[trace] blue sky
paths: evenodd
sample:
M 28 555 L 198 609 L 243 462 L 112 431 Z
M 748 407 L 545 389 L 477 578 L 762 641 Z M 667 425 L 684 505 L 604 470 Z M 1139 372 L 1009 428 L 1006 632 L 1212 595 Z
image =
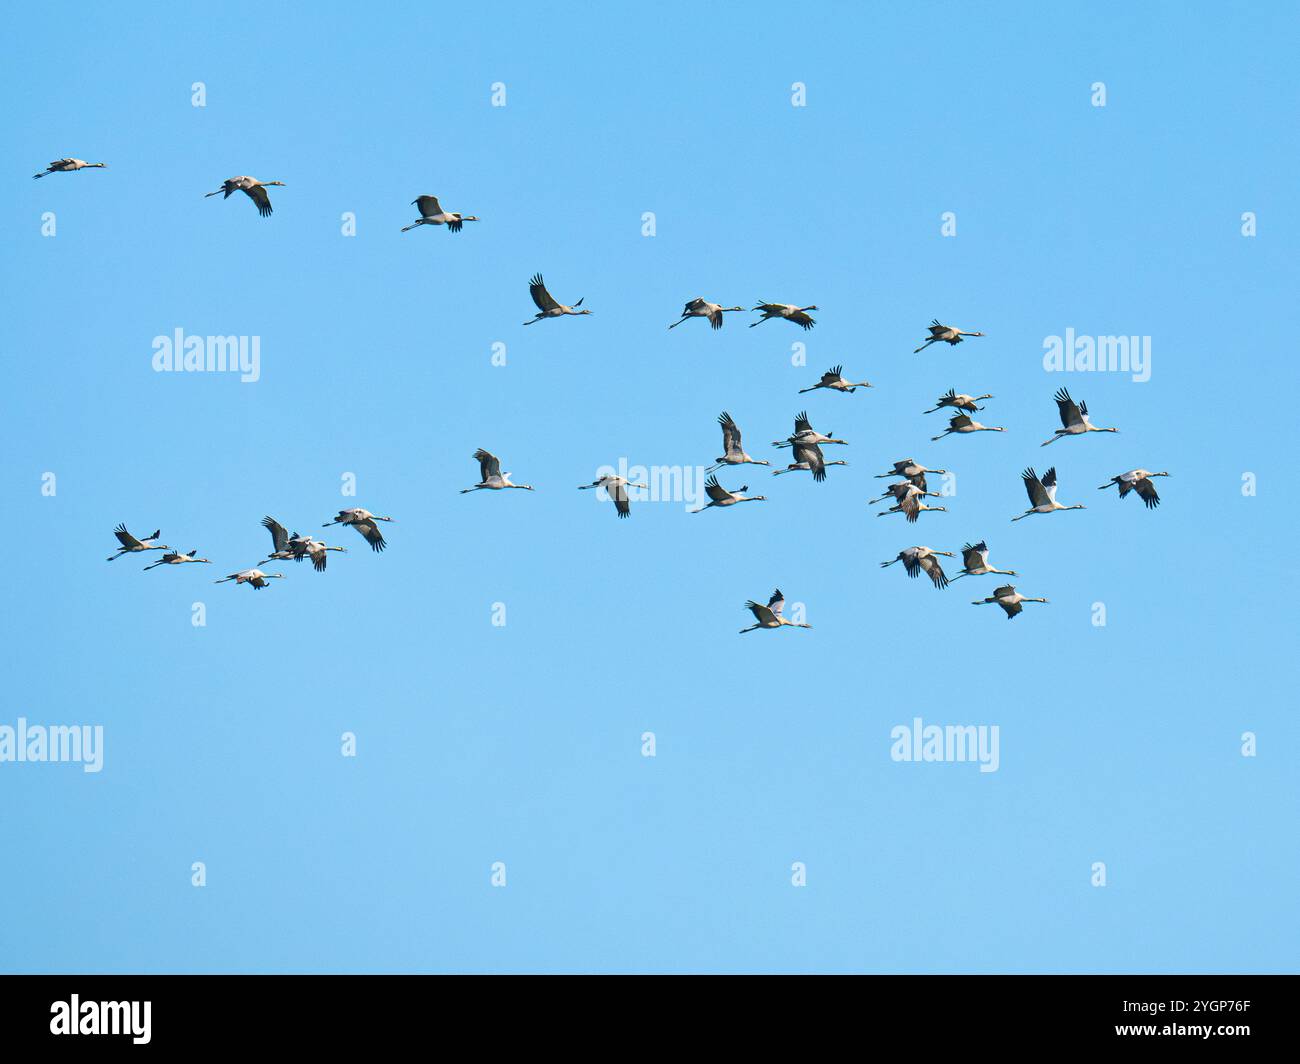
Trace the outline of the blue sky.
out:
M 4 483 L 12 513 L 4 723 L 102 724 L 105 768 L 0 763 L 7 873 L 0 880 L 0 966 L 9 971 L 1285 971 L 1297 965 L 1294 599 L 1292 436 L 1274 397 L 1295 388 L 1295 121 L 1294 12 L 1190 5 L 960 6 L 665 5 L 650 15 L 558 3 L 545 23 L 499 7 L 271 7 L 252 20 L 184 5 L 142 5 L 133 17 L 78 4 L 14 9 L 0 69 L 7 182 L 3 226 Z M 680 501 L 637 504 L 626 522 L 578 486 L 607 464 L 700 466 L 719 454 L 718 411 L 731 410 L 760 458 L 805 404 L 816 426 L 851 441 L 826 484 L 749 467 L 720 474 L 771 501 L 688 518 Z M 298 564 L 264 593 L 211 581 L 266 557 L 265 513 L 305 532 L 351 504 L 394 516 L 382 556 L 345 528 L 324 534 L 349 548 L 321 576 Z M 951 551 L 982 537 L 1024 593 L 1050 598 L 1009 624 L 995 607 L 972 608 L 997 578 L 967 578 L 940 592 L 877 564 L 916 542 Z M 152 340 L 175 331 L 260 337 L 261 380 L 152 372 Z M 1001 767 L 892 762 L 889 729 L 913 720 L 1000 727 Z M 1043 339 L 1068 330 L 1152 337 L 1152 377 L 1043 371 Z M 873 517 L 874 475 L 907 455 L 957 471 L 957 494 L 916 526 Z M 769 300 L 821 306 L 810 334 L 786 324 L 666 327 L 696 294 L 731 305 Z M 996 395 L 980 418 L 1009 431 L 930 443 L 943 415 L 922 414 L 946 388 Z M 118 521 L 216 563 L 141 573 L 146 558 L 105 563 Z M 1038 447 L 1058 424 L 1051 394 L 1063 385 L 1119 433 Z M 1026 506 L 1019 471 L 1056 465 L 1070 512 L 1009 523 Z M 814 629 L 736 634 L 775 585 L 805 607 Z M 1172 471 L 1155 512 L 1095 487 L 1133 466 Z M 525 328 L 531 273 L 596 313 Z M 228 175 L 286 181 L 265 221 L 243 197 L 203 199 Z M 422 192 L 485 220 L 459 234 L 408 225 Z M 476 480 L 480 445 L 537 492 L 456 494 Z M 877 387 L 851 395 L 796 394 L 835 363 Z M 911 354 L 934 316 L 988 336 Z M 111 166 L 32 182 L 29 176 L 63 154 Z

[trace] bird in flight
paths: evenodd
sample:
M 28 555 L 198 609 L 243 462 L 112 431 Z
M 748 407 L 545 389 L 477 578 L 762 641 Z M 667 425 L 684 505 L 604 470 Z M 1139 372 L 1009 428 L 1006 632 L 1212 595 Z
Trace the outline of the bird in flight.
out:
M 277 186 L 283 187 L 284 183 L 280 181 L 261 182 L 251 176 L 237 176 L 224 181 L 222 187 L 210 193 L 205 194 L 205 198 L 221 194 L 226 198 L 237 191 L 242 191 L 253 201 L 262 217 L 267 217 L 273 214 L 267 188 Z
M 722 487 L 714 474 L 705 481 L 705 490 L 711 501 L 698 509 L 689 512 L 694 513 L 699 513 L 711 507 L 726 507 L 746 501 L 767 501 L 764 496 L 747 497 L 743 493 L 749 489 L 745 484 L 734 492 Z
M 923 572 L 930 578 L 935 588 L 943 590 L 949 583 L 937 556 L 955 557 L 952 552 L 939 551 L 923 546 L 913 546 L 902 551 L 892 560 L 880 563 L 883 568 L 901 561 L 909 577 L 916 578 Z
M 1052 438 L 1044 442 L 1041 446 L 1046 446 L 1058 440 L 1068 436 L 1085 434 L 1089 432 L 1104 432 L 1115 433 L 1120 431 L 1116 428 L 1100 428 L 1092 425 L 1088 417 L 1088 409 L 1085 402 L 1075 403 L 1070 396 L 1067 389 L 1061 388 L 1056 394 L 1055 398 L 1063 428 L 1056 430 Z
M 1022 603 L 1026 602 L 1047 603 L 1047 598 L 1030 598 L 1019 593 L 1013 585 L 1005 585 L 994 590 L 993 596 L 978 600 L 974 600 L 971 604 L 997 604 L 1006 612 L 1008 620 L 1014 619 L 1023 609 Z
M 590 484 L 579 486 L 579 490 L 588 490 L 600 488 L 604 488 L 608 497 L 615 503 L 617 513 L 619 518 L 626 518 L 630 516 L 630 497 L 628 493 L 628 487 L 648 491 L 648 485 L 640 484 L 632 484 L 621 476 L 611 474 L 602 476 Z
M 224 582 L 234 581 L 237 585 L 247 583 L 256 590 L 260 590 L 266 587 L 270 579 L 285 578 L 283 573 L 268 574 L 257 568 L 250 568 L 230 575 L 213 582 L 218 584 Z
M 699 296 L 685 304 L 680 319 L 668 326 L 669 331 L 692 317 L 705 317 L 715 331 L 723 327 L 723 315 L 727 312 L 744 311 L 742 306 L 724 307 L 719 304 L 710 302 Z
M 1151 478 L 1156 477 L 1169 477 L 1169 472 L 1150 472 L 1144 469 L 1135 469 L 1114 477 L 1098 489 L 1105 491 L 1113 485 L 1118 485 L 1120 499 L 1125 498 L 1130 491 L 1137 492 L 1148 509 L 1154 509 L 1160 504 L 1160 498 Z
M 842 375 L 843 365 L 837 365 L 824 373 L 819 382 L 809 388 L 799 389 L 799 395 L 819 389 L 827 389 L 834 390 L 844 393 L 853 393 L 858 387 L 869 388 L 874 387 L 868 381 L 850 382 L 845 380 Z
M 375 522 L 393 522 L 391 517 L 374 515 L 370 511 L 360 508 L 350 508 L 339 512 L 332 521 L 326 523 L 321 527 L 329 527 L 333 525 L 349 525 L 365 538 L 374 552 L 382 552 L 386 547 L 386 541 Z
M 405 232 L 423 225 L 445 225 L 449 232 L 457 233 L 462 230 L 464 222 L 476 222 L 480 220 L 477 216 L 465 216 L 459 213 L 444 211 L 435 195 L 421 195 L 411 202 L 419 208 L 421 218 L 400 230 Z
M 989 394 L 973 396 L 962 393 L 956 393 L 954 389 L 950 389 L 936 401 L 937 405 L 923 413 L 930 413 L 946 407 L 970 413 L 976 412 L 984 408 L 975 405 L 981 400 L 995 398 Z
M 480 482 L 473 487 L 461 490 L 461 494 L 479 490 L 502 490 L 507 489 L 534 490 L 532 486 L 512 483 L 510 479 L 511 473 L 501 473 L 499 458 L 479 447 L 472 456 L 480 465 Z
M 566 315 L 588 315 L 593 313 L 588 309 L 578 310 L 585 297 L 579 299 L 574 305 L 570 306 L 558 303 L 547 291 L 541 273 L 534 275 L 530 282 L 530 295 L 539 310 L 533 318 L 523 324 L 528 325 L 547 318 L 555 318 Z
M 1040 479 L 1032 468 L 1025 469 L 1022 478 L 1032 507 L 1011 521 L 1016 521 L 1036 513 L 1049 513 L 1059 510 L 1070 510 L 1087 508 L 1081 504 L 1066 506 L 1056 501 L 1057 486 L 1056 471 L 1053 466 Z
M 964 331 L 958 328 L 941 324 L 938 320 L 934 319 L 928 329 L 930 336 L 920 347 L 914 349 L 914 353 L 919 353 L 935 342 L 945 342 L 951 345 L 955 345 L 962 342 L 963 337 L 981 337 L 985 335 L 981 332 Z
M 815 320 L 809 316 L 807 312 L 820 309 L 815 305 L 804 307 L 789 304 L 760 303 L 751 309 L 754 311 L 762 311 L 763 317 L 749 326 L 754 327 L 772 318 L 783 318 L 796 324 L 805 330 L 811 329 L 815 324 Z
M 769 461 L 752 459 L 743 449 L 741 431 L 728 412 L 724 411 L 717 417 L 722 429 L 724 454 L 716 460 L 715 464 L 705 471 L 711 472 L 724 465 L 755 464 L 769 466 Z
M 740 630 L 740 634 L 762 628 L 767 629 L 774 629 L 786 626 L 812 628 L 810 624 L 792 621 L 782 616 L 784 597 L 780 590 L 776 589 L 766 605 L 750 600 L 745 603 L 745 608 L 750 610 L 757 623 L 749 627 Z
M 188 563 L 210 563 L 209 559 L 196 557 L 197 548 L 188 553 L 174 552 L 165 553 L 160 560 L 145 567 L 143 572 L 162 565 L 176 565 Z
M 120 524 L 114 530 L 114 535 L 120 544 L 117 552 L 105 560 L 112 561 L 128 553 L 132 553 L 153 550 L 159 550 L 168 551 L 172 549 L 168 546 L 152 542 L 160 537 L 160 530 L 156 530 L 153 534 L 142 539 L 138 539 L 128 532 L 124 524 Z
M 101 162 L 92 163 L 82 160 L 68 157 L 52 161 L 44 171 L 33 175 L 33 179 L 39 179 L 52 173 L 67 172 L 75 172 L 83 169 L 94 168 L 106 168 L 108 164 Z

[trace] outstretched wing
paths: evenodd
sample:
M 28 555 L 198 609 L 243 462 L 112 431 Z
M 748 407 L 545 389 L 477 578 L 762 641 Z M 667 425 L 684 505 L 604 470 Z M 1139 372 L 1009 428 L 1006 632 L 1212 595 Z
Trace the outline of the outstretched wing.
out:
M 806 411 L 803 411 L 796 415 L 794 423 L 796 432 L 813 431 Z
M 289 537 L 286 529 L 269 515 L 262 519 L 261 524 L 270 531 L 273 541 L 273 550 L 277 553 L 286 549 Z
M 815 320 L 806 313 L 802 311 L 798 311 L 789 315 L 789 320 L 799 325 L 805 330 L 811 329 L 815 324 Z
M 945 588 L 949 582 L 937 558 L 931 555 L 927 555 L 919 560 L 919 565 L 927 574 L 936 588 Z
M 1056 393 L 1055 397 L 1063 427 L 1068 428 L 1083 424 L 1080 407 L 1073 401 L 1067 390 L 1063 387 Z
M 765 605 L 749 600 L 745 603 L 745 607 L 750 610 L 757 622 L 761 625 L 767 625 L 775 622 L 776 618 L 772 610 Z
M 712 500 L 719 502 L 729 499 L 732 495 L 729 491 L 721 486 L 717 479 L 716 474 L 708 478 L 705 483 L 705 491 Z
M 246 186 L 242 190 L 253 200 L 262 218 L 272 215 L 272 209 L 268 193 L 265 188 L 258 186 Z
M 836 365 L 822 375 L 821 384 L 826 385 L 842 381 L 842 365 Z
M 614 502 L 619 518 L 627 518 L 630 514 L 630 498 L 627 484 L 620 482 L 611 486 L 606 484 L 606 492 Z
M 821 482 L 826 479 L 825 462 L 823 453 L 818 445 L 798 443 L 793 446 L 795 463 L 806 463 L 812 474 L 814 481 Z
M 1133 484 L 1132 489 L 1142 497 L 1147 508 L 1153 509 L 1159 505 L 1160 499 L 1154 484 L 1152 480 L 1144 477 Z
M 969 426 L 973 423 L 971 418 L 965 414 L 958 414 L 951 417 L 949 422 L 950 430 L 959 431 Z
M 986 560 L 987 550 L 983 542 L 975 545 L 967 544 L 962 548 L 963 567 L 967 570 L 978 567 Z
M 1055 502 L 1057 490 L 1057 485 L 1056 470 L 1052 466 L 1042 478 L 1042 486 L 1049 500 Z
M 352 522 L 352 527 L 365 538 L 375 552 L 382 552 L 386 546 L 386 542 L 378 527 L 376 522 L 368 520 Z
M 539 272 L 530 280 L 530 295 L 537 307 L 544 312 L 555 309 L 560 306 L 547 291 L 542 276 Z
M 1036 473 L 1032 468 L 1028 468 L 1021 474 L 1032 508 L 1047 504 L 1051 501 L 1043 483 L 1039 479 Z M 1050 472 L 1054 476 L 1054 469 Z
M 421 195 L 414 202 L 423 218 L 435 217 L 443 213 L 442 209 L 436 196 L 428 195 Z
M 782 613 L 784 602 L 784 597 L 779 589 L 775 589 L 768 603 L 768 607 L 772 614 L 779 617 Z
M 481 448 L 474 451 L 473 458 L 480 463 L 481 482 L 485 482 L 500 475 L 500 462 L 498 458 Z
M 121 524 L 114 529 L 114 534 L 123 548 L 130 549 L 142 546 L 142 544 L 138 539 L 128 532 L 124 524 Z
M 741 449 L 741 433 L 738 427 L 728 412 L 724 411 L 720 414 L 718 421 L 721 426 L 723 434 L 724 454 L 740 453 Z

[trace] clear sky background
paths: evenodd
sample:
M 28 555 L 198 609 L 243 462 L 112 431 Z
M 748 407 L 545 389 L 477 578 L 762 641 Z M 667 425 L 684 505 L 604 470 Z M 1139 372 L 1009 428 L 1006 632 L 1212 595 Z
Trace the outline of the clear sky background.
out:
M 266 5 L 254 13 L 183 5 L 30 5 L 9 10 L 0 80 L 4 101 L 2 488 L 10 509 L 3 723 L 103 724 L 105 767 L 1 764 L 0 966 L 9 971 L 1284 971 L 1298 966 L 1294 413 L 1277 400 L 1295 391 L 1297 96 L 1288 5 L 924 5 L 663 3 L 650 10 L 552 4 L 544 20 L 511 5 Z M 749 467 L 721 473 L 771 501 L 690 517 L 680 501 L 638 504 L 627 522 L 579 486 L 605 464 L 701 466 L 719 454 L 718 411 L 731 410 L 761 458 L 806 404 L 816 426 L 851 441 L 826 484 Z M 351 504 L 396 517 L 381 556 L 344 528 L 325 575 L 295 564 L 264 593 L 211 581 L 266 557 L 265 513 L 306 532 Z M 972 607 L 999 579 L 965 578 L 942 593 L 878 564 L 915 542 L 951 551 L 982 537 L 1025 594 L 1050 598 L 1009 623 L 997 607 Z M 260 336 L 262 380 L 152 372 L 152 340 L 175 331 Z M 912 721 L 1000 726 L 1001 768 L 891 762 L 889 729 Z M 1043 339 L 1066 331 L 1152 337 L 1152 378 L 1044 372 Z M 908 455 L 957 472 L 957 495 L 915 526 L 872 516 L 877 474 Z M 768 300 L 821 306 L 810 334 L 783 323 L 667 326 L 697 294 L 730 305 Z M 980 418 L 1009 431 L 930 443 L 944 416 L 922 414 L 946 388 L 996 395 Z M 105 563 L 118 521 L 217 564 L 140 572 L 158 554 Z M 1063 500 L 1089 509 L 1009 523 L 1027 504 L 1019 471 L 1057 465 Z M 1059 425 L 1052 394 L 1063 385 L 1119 433 L 1038 446 Z M 736 634 L 774 586 L 805 606 L 814 629 Z M 531 273 L 596 313 L 525 328 Z M 1134 466 L 1170 471 L 1157 512 L 1096 486 Z M 264 221 L 244 197 L 203 199 L 233 173 L 285 181 Z M 423 192 L 485 220 L 458 234 L 407 225 Z M 537 491 L 467 495 L 480 445 Z M 912 355 L 932 317 L 989 335 Z M 837 362 L 874 390 L 797 395 Z M 111 168 L 29 179 L 63 154 Z M 1242 212 L 1258 213 L 1258 237 L 1241 236 Z

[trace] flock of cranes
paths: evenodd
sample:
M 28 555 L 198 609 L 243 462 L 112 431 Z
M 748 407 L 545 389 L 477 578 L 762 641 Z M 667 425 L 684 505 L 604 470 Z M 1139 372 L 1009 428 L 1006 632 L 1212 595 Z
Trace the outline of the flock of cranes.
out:
M 329 551 L 346 552 L 346 547 L 328 544 L 310 535 L 290 534 L 284 525 L 268 515 L 260 523 L 270 534 L 273 548 L 271 554 L 253 567 L 230 574 L 214 583 L 233 582 L 238 585 L 247 583 L 256 590 L 266 587 L 270 579 L 285 578 L 283 573 L 266 573 L 259 567 L 273 562 L 309 560 L 316 572 L 325 572 Z M 138 538 L 131 534 L 123 523 L 113 530 L 120 547 L 106 560 L 111 561 L 128 554 L 160 550 L 165 552 L 160 560 L 144 567 L 144 572 L 162 565 L 179 565 L 189 563 L 211 564 L 210 559 L 197 557 L 197 549 L 184 554 L 156 541 L 161 537 L 161 530 L 155 530 L 150 536 Z M 387 542 L 378 529 L 378 522 L 391 522 L 393 518 L 374 514 L 362 508 L 351 508 L 339 511 L 335 518 L 324 526 L 348 525 L 364 537 L 375 552 L 384 551 Z
M 325 572 L 329 552 L 346 552 L 346 548 L 288 530 L 269 515 L 261 521 L 272 537 L 272 553 L 256 566 L 230 574 L 215 583 L 249 584 L 258 591 L 285 574 L 259 568 L 274 562 L 309 560 L 316 572 Z M 929 468 L 909 457 L 895 462 L 893 469 L 877 478 L 899 478 L 871 503 L 893 502 L 876 516 L 900 514 L 915 524 L 923 513 L 947 512 L 947 507 L 925 503 L 942 493 L 929 490 L 926 475 L 948 475 L 945 469 Z M 717 419 L 722 431 L 723 454 L 705 469 L 708 502 L 690 513 L 766 500 L 764 495 L 747 496 L 748 485 L 728 490 L 713 473 L 724 466 L 771 465 L 768 459 L 755 459 L 744 450 L 740 428 L 726 410 Z M 793 433 L 771 445 L 791 449 L 791 463 L 771 471 L 773 476 L 806 471 L 816 483 L 826 482 L 829 467 L 848 465 L 844 459 L 827 460 L 823 446 L 848 446 L 847 441 L 814 429 L 805 410 L 795 416 Z M 952 410 L 947 429 L 930 439 L 934 443 L 948 436 L 1007 431 L 1004 426 L 984 425 L 972 418 L 993 395 L 960 393 L 951 388 L 923 413 Z M 1064 505 L 1057 500 L 1057 474 L 1054 466 L 1041 477 L 1030 467 L 1021 476 L 1031 507 L 1010 519 L 1014 522 L 1033 515 L 1086 508 L 1081 504 Z M 120 545 L 109 561 L 134 553 L 164 551 L 162 558 L 144 568 L 212 562 L 159 543 L 160 530 L 140 540 L 119 524 L 113 531 Z M 1092 425 L 1087 405 L 1060 388 L 1055 395 L 1061 426 L 1042 446 L 1094 432 L 1118 433 L 1118 428 Z M 953 552 L 912 545 L 881 567 L 901 562 L 910 578 L 926 575 L 936 589 L 950 584 L 939 559 L 956 557 Z M 529 294 L 537 310 L 524 326 L 551 318 L 591 315 L 580 297 L 572 306 L 554 299 L 539 272 L 529 281 Z M 401 229 L 402 233 L 428 224 L 458 233 L 478 216 L 445 211 L 436 195 L 419 195 L 413 202 L 421 217 Z M 342 510 L 323 527 L 351 526 L 377 553 L 387 546 L 378 525 L 393 518 L 356 508 Z M 1134 491 L 1151 510 L 1161 501 L 1152 479 L 1171 475 L 1138 468 L 1111 477 L 1099 490 L 1117 486 L 1121 500 Z M 535 489 L 530 485 L 513 483 L 497 457 L 480 447 L 472 456 L 479 466 L 479 482 L 461 492 Z M 286 183 L 239 176 L 227 179 L 206 197 L 244 192 L 264 218 L 273 214 L 268 190 Z M 750 327 L 781 318 L 807 331 L 815 325 L 817 306 L 759 302 L 751 310 L 761 315 Z M 649 488 L 610 473 L 578 488 L 603 490 L 621 519 L 631 516 L 631 491 Z M 783 617 L 784 598 L 778 589 L 765 605 L 751 600 L 745 603 L 757 623 L 741 631 L 812 626 Z M 669 331 L 693 318 L 704 318 L 714 330 L 722 329 L 726 314 L 745 311 L 741 305 L 726 306 L 697 297 L 685 303 L 678 320 L 668 326 Z M 1018 575 L 989 565 L 986 541 L 963 546 L 961 576 Z M 920 353 L 934 343 L 958 344 L 984 334 L 932 320 L 927 337 L 912 353 Z M 844 378 L 842 364 L 834 366 L 800 394 L 823 390 L 849 394 L 873 384 Z M 1047 599 L 1026 597 L 1007 584 L 974 604 L 998 604 L 1012 620 L 1027 602 L 1046 603 Z M 69 157 L 55 160 L 33 178 L 107 166 Z
M 269 515 L 260 522 L 271 535 L 273 551 L 256 566 L 230 574 L 215 583 L 248 584 L 258 591 L 285 574 L 265 572 L 261 567 L 272 562 L 309 560 L 317 573 L 326 571 L 329 551 L 346 552 L 346 548 L 293 532 Z M 927 475 L 948 475 L 948 469 L 930 467 L 906 457 L 876 479 L 897 479 L 869 504 L 893 501 L 879 516 L 902 514 L 909 523 L 916 523 L 923 512 L 947 512 L 947 507 L 924 502 L 943 493 L 929 490 Z M 770 465 L 767 459 L 754 459 L 744 450 L 740 427 L 726 410 L 719 415 L 724 452 L 706 471 L 705 492 L 710 501 L 689 513 L 767 500 L 765 495 L 746 495 L 748 484 L 733 490 L 723 486 L 713 472 L 723 466 Z M 806 410 L 795 415 L 792 434 L 771 446 L 791 449 L 793 462 L 771 472 L 775 476 L 797 471 L 809 472 L 816 483 L 826 481 L 828 466 L 847 465 L 845 460 L 826 460 L 822 446 L 848 446 L 848 441 L 814 429 Z M 184 554 L 158 542 L 161 530 L 139 539 L 120 524 L 113 531 L 120 545 L 109 562 L 128 554 L 164 550 L 163 558 L 145 567 L 145 571 L 162 565 L 211 564 L 210 559 L 197 557 L 197 549 Z M 1082 504 L 1063 504 L 1057 500 L 1057 474 L 1054 466 L 1041 476 L 1028 467 L 1021 476 L 1031 507 L 1011 519 L 1014 523 L 1032 515 L 1087 508 Z M 935 588 L 945 589 L 950 582 L 939 559 L 956 557 L 955 553 L 918 545 L 906 548 L 882 567 L 901 562 L 910 578 L 927 575 Z M 322 527 L 350 526 L 378 553 L 387 545 L 378 525 L 394 520 L 358 507 L 341 510 Z M 497 456 L 481 448 L 472 454 L 479 467 L 479 482 L 460 491 L 461 495 L 482 490 L 535 490 L 532 485 L 513 483 Z M 1112 477 L 1099 491 L 1117 485 L 1121 499 L 1135 491 L 1150 510 L 1161 501 L 1151 479 L 1171 474 L 1135 469 Z M 647 484 L 633 483 L 620 475 L 608 474 L 578 488 L 584 490 L 602 489 L 613 503 L 618 518 L 630 517 L 632 490 L 650 490 Z M 1063 388 L 1056 397 L 1064 427 L 1049 441 L 1093 431 L 1117 432 L 1090 425 L 1085 404 L 1076 404 Z M 750 601 L 745 604 L 758 622 L 742 633 L 762 628 L 811 627 L 782 617 L 784 599 L 778 589 L 766 605 Z M 992 567 L 986 541 L 962 547 L 962 571 L 956 576 L 1017 575 L 1016 571 Z M 1046 598 L 1026 597 L 1007 584 L 974 604 L 999 604 L 1011 620 L 1022 611 L 1024 602 L 1047 603 Z M 943 407 L 969 409 L 993 395 L 972 396 L 949 390 L 927 414 Z M 952 421 L 970 418 L 960 413 Z

